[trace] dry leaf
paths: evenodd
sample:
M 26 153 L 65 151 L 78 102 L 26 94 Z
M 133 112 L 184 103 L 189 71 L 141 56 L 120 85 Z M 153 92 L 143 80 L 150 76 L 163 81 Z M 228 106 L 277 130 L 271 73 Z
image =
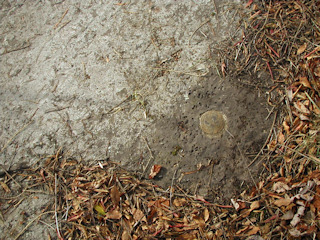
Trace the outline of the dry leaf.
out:
M 11 191 L 9 187 L 7 186 L 8 185 L 3 182 L 1 180 L 0 183 L 1 187 L 6 191 L 4 192 L 8 192 L 7 193 Z
M 153 179 L 160 171 L 162 167 L 161 165 L 153 165 L 151 169 L 151 171 L 149 175 L 149 179 Z
M 290 229 L 289 232 L 293 237 L 300 237 L 304 235 L 305 235 L 305 233 L 301 233 L 299 230 L 295 229 Z
M 299 79 L 299 83 L 303 85 L 305 87 L 312 89 L 312 88 L 309 81 L 308 81 L 307 77 L 303 76 L 300 76 Z
M 94 208 L 100 215 L 105 216 L 106 214 L 103 207 L 99 205 L 95 205 Z
M 252 211 L 259 208 L 260 206 L 260 202 L 259 201 L 255 201 L 251 203 L 250 207 L 250 211 Z
M 294 216 L 291 222 L 290 221 L 291 226 L 295 227 L 300 221 L 300 217 L 304 215 L 305 207 L 303 206 L 299 206 L 299 207 L 296 214 Z
M 308 108 L 300 102 L 294 102 L 294 107 L 299 111 L 302 113 L 306 114 L 310 114 L 310 112 Z
M 249 235 L 253 235 L 259 232 L 260 230 L 260 228 L 256 226 L 253 226 L 251 230 L 246 233 Z
M 290 210 L 286 212 L 281 218 L 283 220 L 291 220 L 294 216 L 294 214 L 292 210 Z
M 291 189 L 288 185 L 282 182 L 276 182 L 275 184 L 274 182 L 274 186 L 273 184 L 272 190 L 278 193 L 281 193 Z
M 288 135 L 289 133 L 290 135 L 290 127 L 288 123 L 286 122 L 288 121 L 283 121 L 283 124 L 282 124 L 284 128 L 284 129 Z
M 274 201 L 274 205 L 278 206 L 279 207 L 283 206 L 287 206 L 293 201 L 290 199 L 286 199 L 282 198 L 284 199 L 279 199 Z
M 299 55 L 305 51 L 307 47 L 307 44 L 305 43 L 299 47 L 297 51 L 297 55 Z
M 117 209 L 113 209 L 115 210 L 112 210 L 106 213 L 105 218 L 108 219 L 113 219 L 117 220 L 121 219 L 122 215 Z
M 252 235 L 254 236 L 249 236 L 249 237 L 245 239 L 247 240 L 264 240 L 261 236 L 257 235 Z
M 129 235 L 128 231 L 124 230 L 121 237 L 122 240 L 131 240 L 130 233 Z
M 234 207 L 237 211 L 243 209 L 247 207 L 245 202 L 239 199 L 237 200 L 231 199 L 231 203 L 232 203 Z
M 204 210 L 204 221 L 207 222 L 210 216 L 209 210 L 206 208 Z
M 141 221 L 141 220 L 146 222 L 146 218 L 143 212 L 139 209 L 136 209 L 134 210 L 132 215 L 133 215 L 135 221 Z
M 115 206 L 119 206 L 120 199 L 120 195 L 121 195 L 116 185 L 114 185 L 111 190 L 110 192 L 110 196 L 112 201 Z
M 236 210 L 238 211 L 240 207 L 240 205 L 233 199 L 231 199 L 231 202 L 235 209 Z
M 276 140 L 272 140 L 272 141 L 269 142 L 271 143 L 267 144 L 267 146 L 269 151 L 271 152 L 275 150 L 277 145 L 277 141 Z
M 292 87 L 288 87 L 286 90 L 286 93 L 289 100 L 291 102 L 293 98 L 293 94 Z
M 306 116 L 302 114 L 299 114 L 299 118 L 303 121 L 309 121 L 310 120 L 309 117 Z
M 317 186 L 316 188 L 316 192 L 313 202 L 313 204 L 318 211 L 320 211 L 320 186 Z
M 279 144 L 283 144 L 285 140 L 285 135 L 280 131 L 278 135 L 278 142 Z
M 187 204 L 187 200 L 184 198 L 176 198 L 175 200 L 174 198 L 173 204 L 178 207 L 179 207 L 183 206 Z
M 245 232 L 249 229 L 250 229 L 251 226 L 247 226 L 241 229 L 236 232 L 236 235 L 239 235 Z

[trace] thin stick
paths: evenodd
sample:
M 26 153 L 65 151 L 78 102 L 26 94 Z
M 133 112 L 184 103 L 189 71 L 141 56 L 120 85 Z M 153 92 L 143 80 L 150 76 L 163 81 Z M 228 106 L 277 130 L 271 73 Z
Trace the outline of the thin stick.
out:
M 197 29 L 193 32 L 188 41 L 188 45 L 190 46 L 190 42 L 193 36 L 200 28 L 211 20 L 210 18 L 208 19 L 204 22 L 201 24 L 200 25 Z
M 26 124 L 15 133 L 6 143 L 2 148 L 0 152 L 0 154 L 3 153 L 3 152 L 10 144 L 19 133 L 20 133 L 32 123 L 34 121 L 30 121 Z
M 46 225 L 53 230 L 54 230 L 56 229 L 47 223 L 41 220 L 38 221 Z
M 131 95 L 129 96 L 122 101 L 118 104 L 110 109 L 106 114 L 110 114 L 111 113 L 117 108 L 128 100 L 133 96 Z
M 0 166 L 8 177 L 14 182 L 21 188 L 23 187 L 9 174 L 3 166 L 1 163 Z
M 269 141 L 274 127 L 276 121 L 277 113 L 276 111 L 272 125 L 270 129 L 269 134 L 263 146 L 260 150 L 258 154 L 256 156 L 250 163 L 247 167 L 248 168 L 256 161 L 263 151 L 264 147 L 265 148 Z
M 196 74 L 188 72 L 174 70 L 170 69 L 160 68 L 152 68 L 152 69 L 164 71 L 177 73 L 179 74 L 183 74 L 192 76 L 201 77 L 206 76 L 209 72 L 208 70 L 202 74 Z
M 29 43 L 25 46 L 19 47 L 15 49 L 9 50 L 5 50 L 5 52 L 1 54 L 0 55 L 0 56 L 13 52 L 22 50 L 30 47 L 32 45 Z
M 39 218 L 44 215 L 50 213 L 54 213 L 54 211 L 50 211 L 42 213 L 30 221 L 25 227 L 21 232 L 20 230 L 20 233 L 13 239 L 16 240 L 32 225 L 33 221 L 34 222 Z
M 170 207 L 172 207 L 172 201 L 173 193 L 172 195 L 173 191 L 172 193 L 173 189 L 172 191 L 174 180 L 175 180 L 175 176 L 177 172 L 178 169 L 176 169 L 173 175 L 171 183 L 170 192 Z
M 61 240 L 61 235 L 60 233 L 58 220 L 57 211 L 57 175 L 55 172 L 55 212 L 54 210 L 55 214 L 55 218 L 56 228 L 59 240 L 60 238 Z M 58 152 L 59 154 L 59 151 Z
M 151 156 L 150 157 L 146 166 L 142 174 L 142 176 L 144 176 L 148 168 L 151 161 L 152 160 L 154 160 L 154 157 L 152 152 L 146 139 L 146 138 L 143 137 L 144 141 L 145 139 L 146 144 Z
M 68 12 L 69 9 L 67 9 L 57 23 L 55 24 L 54 29 L 56 29 L 63 19 Z
M 320 163 L 320 159 L 317 158 L 317 157 L 310 155 L 306 155 L 297 151 L 296 150 L 282 144 L 279 145 L 282 146 L 294 152 L 299 155 L 308 159 L 314 161 L 318 163 Z
M 315 106 L 319 111 L 320 109 L 318 106 L 312 99 L 306 91 L 305 90 L 306 95 L 309 99 Z

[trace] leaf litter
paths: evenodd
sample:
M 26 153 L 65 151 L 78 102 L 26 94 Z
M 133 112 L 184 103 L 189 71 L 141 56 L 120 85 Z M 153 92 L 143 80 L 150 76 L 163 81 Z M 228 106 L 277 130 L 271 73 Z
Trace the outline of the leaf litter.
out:
M 0 184 L 5 196 L 0 199 L 1 220 L 11 208 L 17 207 L 32 190 L 42 190 L 55 198 L 39 216 L 28 223 L 14 239 L 21 237 L 33 222 L 39 223 L 44 214 L 54 214 L 55 222 L 55 230 L 59 239 L 250 239 L 320 239 L 320 143 L 319 139 L 320 113 L 320 18 L 320 2 L 303 0 L 297 1 L 249 1 L 244 4 L 243 15 L 242 39 L 234 39 L 219 52 L 222 75 L 244 76 L 267 72 L 271 81 L 267 83 L 255 78 L 249 84 L 259 89 L 267 86 L 269 95 L 268 103 L 281 113 L 274 125 L 266 147 L 268 151 L 260 155 L 257 159 L 263 162 L 266 174 L 252 188 L 245 191 L 226 205 L 215 204 L 213 200 L 198 196 L 189 195 L 176 184 L 165 190 L 124 170 L 116 163 L 106 160 L 90 166 L 65 156 L 60 150 L 54 155 L 47 158 L 44 165 L 33 169 L 26 169 L 11 175 L 7 172 L 1 179 Z M 152 180 L 161 171 L 161 165 L 154 165 L 149 176 Z M 18 190 L 13 188 L 19 180 Z

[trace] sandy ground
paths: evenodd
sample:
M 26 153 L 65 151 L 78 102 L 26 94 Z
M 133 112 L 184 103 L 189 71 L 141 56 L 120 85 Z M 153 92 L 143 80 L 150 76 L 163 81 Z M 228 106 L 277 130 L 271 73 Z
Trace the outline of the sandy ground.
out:
M 243 80 L 223 78 L 217 74 L 216 61 L 221 43 L 231 39 L 238 41 L 242 33 L 238 28 L 237 8 L 240 2 L 235 0 L 211 1 L 197 1 L 13 1 L 1 1 L 0 24 L 0 123 L 0 176 L 5 177 L 4 169 L 9 172 L 43 162 L 47 154 L 52 154 L 61 148 L 68 156 L 95 164 L 109 160 L 119 162 L 126 168 L 147 179 L 152 164 L 159 164 L 164 167 L 154 181 L 165 188 L 174 182 L 194 193 L 224 201 L 251 181 L 250 170 L 254 176 L 258 171 L 257 165 L 247 169 L 248 164 L 264 143 L 271 124 L 264 98 L 265 92 L 237 83 Z M 34 193 L 14 209 L 5 210 L 0 227 L 0 237 L 4 239 L 14 238 L 25 226 L 20 222 L 39 214 L 42 206 L 53 199 L 46 195 Z M 226 118 L 226 129 L 220 137 L 209 138 L 200 131 L 199 117 L 208 110 L 222 111 Z M 30 227 L 21 239 L 44 239 L 52 229 L 43 223 Z

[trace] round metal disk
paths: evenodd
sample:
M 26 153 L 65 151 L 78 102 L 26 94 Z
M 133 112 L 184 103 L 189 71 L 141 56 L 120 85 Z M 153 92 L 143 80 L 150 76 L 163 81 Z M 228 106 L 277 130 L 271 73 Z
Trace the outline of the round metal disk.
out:
M 221 137 L 221 136 L 226 128 L 226 118 L 224 114 L 218 111 L 212 110 L 210 110 L 201 115 L 200 120 L 200 127 L 202 131 L 207 137 L 212 138 L 217 137 Z

